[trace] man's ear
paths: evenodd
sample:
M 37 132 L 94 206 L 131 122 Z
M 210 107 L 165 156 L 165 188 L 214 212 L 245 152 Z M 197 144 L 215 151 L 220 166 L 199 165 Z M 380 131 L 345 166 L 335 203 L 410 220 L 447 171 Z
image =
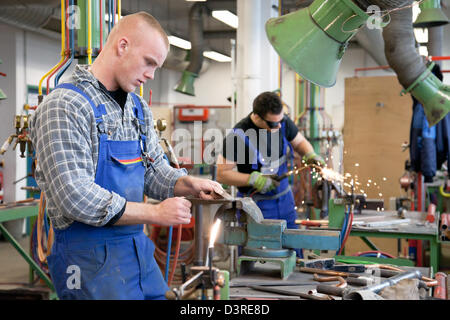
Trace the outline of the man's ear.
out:
M 125 37 L 123 37 L 119 39 L 118 44 L 118 55 L 121 56 L 127 52 L 129 46 L 129 42 L 127 38 Z

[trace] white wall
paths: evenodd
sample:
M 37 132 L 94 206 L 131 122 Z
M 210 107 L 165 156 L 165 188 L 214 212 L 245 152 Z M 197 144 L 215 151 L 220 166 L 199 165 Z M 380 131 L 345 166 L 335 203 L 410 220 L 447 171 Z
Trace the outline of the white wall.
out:
M 6 78 L 0 76 L 0 87 L 4 90 L 9 99 L 0 102 L 0 119 L 2 119 L 2 125 L 0 125 L 0 143 L 4 142 L 10 134 L 14 133 L 14 116 L 20 114 L 26 114 L 22 107 L 27 101 L 27 85 L 32 85 L 37 86 L 41 77 L 60 60 L 60 43 L 59 41 L 37 33 L 26 31 L 4 24 L 0 24 L 0 58 L 4 61 L 0 66 L 0 70 L 8 75 Z M 15 185 L 12 183 L 26 175 L 26 160 L 20 157 L 19 147 L 14 153 L 11 145 L 7 152 L 2 156 L 5 163 L 4 173 L 5 185 L 4 200 L 7 202 L 25 199 L 26 195 L 26 191 L 19 189 L 27 184 L 25 179 Z

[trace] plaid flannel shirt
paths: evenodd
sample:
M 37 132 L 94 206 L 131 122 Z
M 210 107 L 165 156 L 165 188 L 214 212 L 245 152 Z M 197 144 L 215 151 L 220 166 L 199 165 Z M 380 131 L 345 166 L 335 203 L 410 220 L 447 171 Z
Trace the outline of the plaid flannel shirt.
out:
M 95 176 L 98 159 L 98 134 L 94 114 L 91 106 L 85 98 L 72 90 L 58 88 L 50 93 L 38 107 L 30 122 L 30 137 L 36 152 L 37 165 L 35 178 L 40 188 L 45 194 L 47 202 L 47 213 L 55 229 L 66 229 L 72 222 L 76 221 L 95 226 L 103 226 L 124 207 L 126 199 L 114 192 L 110 192 L 95 183 Z M 139 136 L 136 128 L 132 121 L 135 117 L 132 110 L 133 100 L 129 94 L 123 111 L 107 92 L 101 89 L 95 77 L 83 66 L 77 65 L 69 81 L 79 87 L 91 98 L 95 105 L 104 104 L 107 112 L 103 119 L 110 140 L 137 140 Z M 149 156 L 154 159 L 153 170 L 151 166 L 146 170 L 144 191 L 147 196 L 160 200 L 173 196 L 174 186 L 178 178 L 187 174 L 185 169 L 178 170 L 170 167 L 164 158 L 157 134 L 154 130 L 152 114 L 145 101 L 141 98 L 142 107 L 144 114 L 147 138 L 146 145 Z

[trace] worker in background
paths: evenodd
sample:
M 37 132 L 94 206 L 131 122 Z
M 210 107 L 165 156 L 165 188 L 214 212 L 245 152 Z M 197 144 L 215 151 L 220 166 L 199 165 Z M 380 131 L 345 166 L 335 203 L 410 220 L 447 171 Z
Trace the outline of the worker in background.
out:
M 222 154 L 218 156 L 217 175 L 217 181 L 227 185 L 238 186 L 238 196 L 243 197 L 251 196 L 261 210 L 265 219 L 284 219 L 287 223 L 287 228 L 298 229 L 295 220 L 297 216 L 294 199 L 287 177 L 278 182 L 273 176 L 281 176 L 288 171 L 288 158 L 293 159 L 295 150 L 309 164 L 324 166 L 325 162 L 314 150 L 312 146 L 304 137 L 290 118 L 284 114 L 281 99 L 275 92 L 263 92 L 256 97 L 253 102 L 253 110 L 250 114 L 235 125 L 233 131 L 228 134 L 224 140 Z M 301 257 L 301 251 L 297 249 L 297 256 Z
M 214 199 L 214 191 L 221 193 L 222 188 L 217 182 L 187 176 L 185 169 L 177 170 L 168 165 L 153 126 L 152 112 L 144 100 L 132 92 L 154 76 L 155 70 L 161 67 L 168 53 L 169 47 L 167 35 L 157 21 L 144 11 L 124 17 L 114 26 L 102 51 L 91 66 L 77 65 L 70 80 L 54 89 L 37 109 L 31 124 L 31 138 L 36 151 L 37 162 L 36 179 L 47 200 L 47 212 L 55 232 L 55 241 L 48 259 L 50 274 L 60 299 L 164 299 L 165 292 L 169 289 L 153 256 L 154 245 L 143 232 L 144 224 L 156 224 L 164 226 L 187 224 L 191 221 L 190 202 L 183 197 L 189 195 L 206 199 Z M 141 202 L 144 195 L 164 201 L 154 205 Z

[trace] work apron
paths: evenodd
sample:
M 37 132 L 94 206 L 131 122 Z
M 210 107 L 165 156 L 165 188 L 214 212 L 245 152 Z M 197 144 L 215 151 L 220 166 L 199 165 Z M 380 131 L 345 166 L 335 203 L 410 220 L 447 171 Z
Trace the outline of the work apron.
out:
M 280 181 L 280 184 L 274 189 L 266 193 L 255 193 L 252 198 L 260 209 L 265 219 L 269 219 L 286 220 L 287 228 L 292 229 L 297 229 L 299 228 L 295 221 L 297 217 L 297 213 L 295 209 L 295 203 L 293 194 L 287 177 Z M 276 161 L 271 161 L 263 157 L 259 151 L 250 141 L 249 137 L 245 135 L 241 129 L 235 129 L 234 132 L 243 139 L 249 150 L 253 153 L 252 170 L 259 171 L 263 174 L 273 174 L 282 175 L 288 171 L 288 159 L 293 160 L 294 155 L 292 146 L 286 138 L 285 133 L 285 124 L 283 121 L 280 129 L 283 143 L 282 150 L 282 155 Z M 301 249 L 295 250 L 298 257 L 302 257 Z M 241 197 L 248 196 L 239 191 L 236 196 Z M 287 148 L 291 149 L 289 155 L 287 153 Z M 259 170 L 259 164 L 261 167 Z
M 165 299 L 165 292 L 169 289 L 154 258 L 154 245 L 143 232 L 143 225 L 115 226 L 97 227 L 74 221 L 69 227 L 63 230 L 55 230 L 55 241 L 53 245 L 51 255 L 47 258 L 50 274 L 58 295 L 59 299 L 128 299 L 132 300 L 155 299 Z M 84 96 L 90 103 L 93 109 L 96 120 L 99 137 L 99 152 L 95 183 L 108 190 L 116 193 L 133 202 L 142 202 L 144 193 L 144 177 L 147 164 L 145 144 L 144 116 L 140 100 L 135 94 L 131 93 L 134 103 L 133 109 L 135 117 L 134 122 L 140 135 L 139 140 L 131 141 L 122 141 L 108 140 L 102 116 L 107 114 L 104 105 L 95 106 L 89 97 L 79 88 L 71 84 L 66 83 L 55 87 L 73 90 Z

